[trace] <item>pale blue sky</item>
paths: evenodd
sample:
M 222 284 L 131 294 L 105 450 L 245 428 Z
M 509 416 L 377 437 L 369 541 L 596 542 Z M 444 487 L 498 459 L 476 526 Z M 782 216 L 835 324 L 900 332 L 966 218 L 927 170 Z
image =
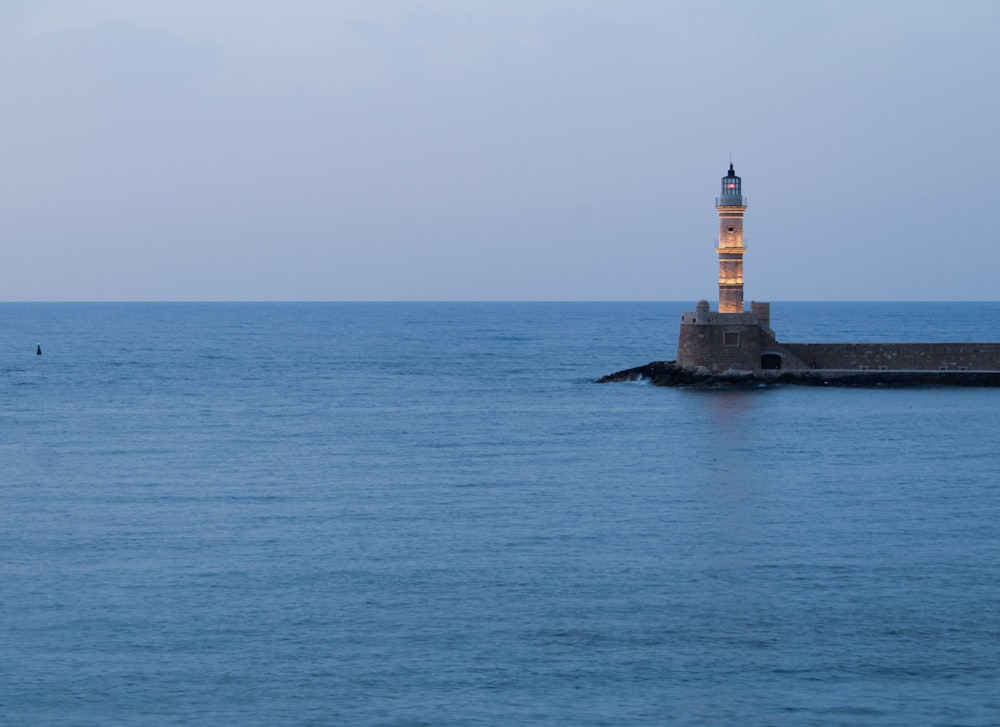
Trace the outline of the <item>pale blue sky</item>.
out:
M 993 0 L 797 0 L 742 2 L 635 0 L 5 0 L 0 6 L 0 126 L 4 150 L 0 189 L 0 300 L 692 300 L 716 297 L 715 197 L 731 153 L 750 203 L 746 219 L 746 298 L 761 300 L 997 300 L 1000 269 L 997 179 L 1000 175 L 1000 4 Z

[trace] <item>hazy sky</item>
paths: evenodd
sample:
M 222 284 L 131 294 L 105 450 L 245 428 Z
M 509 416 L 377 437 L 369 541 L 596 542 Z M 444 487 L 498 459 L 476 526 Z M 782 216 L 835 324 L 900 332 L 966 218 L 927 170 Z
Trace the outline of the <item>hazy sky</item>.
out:
M 1000 262 L 1000 4 L 994 0 L 760 0 L 749 2 L 662 0 L 4 0 L 0 5 L 0 126 L 4 149 L 0 188 L 0 300 L 692 300 L 716 297 L 715 198 L 731 154 L 750 204 L 746 219 L 746 297 L 761 300 L 997 300 Z

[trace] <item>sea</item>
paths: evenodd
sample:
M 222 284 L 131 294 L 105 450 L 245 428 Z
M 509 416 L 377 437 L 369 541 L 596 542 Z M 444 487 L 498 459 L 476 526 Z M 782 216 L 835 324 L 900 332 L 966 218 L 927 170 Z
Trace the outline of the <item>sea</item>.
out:
M 1000 388 L 773 388 L 700 390 L 595 382 L 605 373 L 675 357 L 679 316 L 694 303 L 0 303 L 0 725 L 999 725 L 1000 710 Z M 1000 341 L 1000 303 L 773 303 L 772 327 L 787 341 Z

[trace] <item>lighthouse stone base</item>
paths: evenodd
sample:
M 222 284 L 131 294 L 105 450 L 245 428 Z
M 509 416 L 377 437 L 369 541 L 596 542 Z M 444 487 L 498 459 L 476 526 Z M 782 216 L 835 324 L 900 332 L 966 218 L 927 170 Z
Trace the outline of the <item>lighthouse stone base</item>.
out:
M 678 346 L 677 365 L 700 368 L 715 372 L 732 370 L 739 371 L 755 371 L 764 368 L 776 368 L 774 355 L 781 356 L 774 332 L 769 328 L 770 308 L 768 303 L 751 303 L 751 312 L 737 313 L 712 312 L 707 301 L 698 301 L 695 311 L 682 314 Z

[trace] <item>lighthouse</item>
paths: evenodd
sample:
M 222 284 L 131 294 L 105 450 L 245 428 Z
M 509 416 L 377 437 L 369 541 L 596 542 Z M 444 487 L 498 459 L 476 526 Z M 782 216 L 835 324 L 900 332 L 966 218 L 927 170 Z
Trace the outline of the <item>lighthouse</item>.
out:
M 719 232 L 717 252 L 719 259 L 719 290 L 718 313 L 744 313 L 743 276 L 743 256 L 745 252 L 743 241 L 743 219 L 747 206 L 741 190 L 741 178 L 737 176 L 731 162 L 727 175 L 721 179 L 721 195 L 715 200 L 719 218 Z
M 720 224 L 717 250 L 719 262 L 719 298 L 717 311 L 712 311 L 708 300 L 698 300 L 694 311 L 682 313 L 678 344 L 677 361 L 679 365 L 719 372 L 728 370 L 753 371 L 765 369 L 782 368 L 784 360 L 770 326 L 770 303 L 751 302 L 749 311 L 745 310 L 743 284 L 743 218 L 747 207 L 740 179 L 730 162 L 728 173 L 721 179 L 721 194 L 715 199 Z
M 814 385 L 879 385 L 890 383 L 909 385 L 934 381 L 951 384 L 1000 386 L 1000 343 L 829 343 L 780 343 L 770 324 L 770 303 L 751 301 L 747 312 L 743 303 L 743 219 L 747 206 L 739 178 L 731 163 L 716 204 L 720 224 L 717 251 L 719 259 L 719 310 L 713 311 L 708 300 L 698 300 L 693 311 L 681 313 L 676 362 L 654 362 L 646 367 L 619 372 L 623 379 L 648 378 L 666 385 L 716 385 L 786 381 Z

